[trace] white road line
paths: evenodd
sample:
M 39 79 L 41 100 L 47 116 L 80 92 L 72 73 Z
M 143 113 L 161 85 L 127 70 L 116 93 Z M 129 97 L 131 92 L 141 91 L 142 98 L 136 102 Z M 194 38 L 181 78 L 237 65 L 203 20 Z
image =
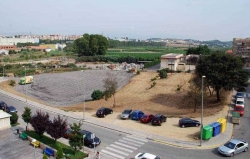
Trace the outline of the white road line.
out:
M 134 139 L 140 141 L 144 142 L 148 142 L 148 140 L 139 138 L 135 136 L 128 135 L 127 137 L 126 135 L 126 137 Z
M 133 143 L 120 139 L 119 142 L 125 143 L 125 144 L 134 146 L 139 147 L 142 145 Z
M 106 147 L 106 149 L 116 152 L 123 155 L 128 156 L 130 154 L 126 153 L 123 152 L 110 147 Z
M 132 153 L 133 151 L 119 146 L 112 144 L 109 146 L 116 148 L 127 152 Z
M 124 144 L 117 142 L 115 142 L 116 145 L 120 145 L 124 147 L 131 148 L 129 149 L 137 150 L 137 148 L 135 147 Z
M 127 140 L 131 142 L 137 143 L 143 145 L 145 143 L 143 142 L 135 141 L 134 139 L 124 138 L 122 139 Z
M 105 153 L 111 156 L 121 159 L 125 159 L 125 157 L 115 154 L 111 152 L 105 150 L 101 150 L 101 152 Z

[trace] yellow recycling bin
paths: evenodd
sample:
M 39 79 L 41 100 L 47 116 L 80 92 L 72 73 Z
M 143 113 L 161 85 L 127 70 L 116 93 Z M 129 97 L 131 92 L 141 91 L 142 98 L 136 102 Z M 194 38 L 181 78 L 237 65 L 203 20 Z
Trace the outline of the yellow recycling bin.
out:
M 218 118 L 217 123 L 218 121 L 221 125 L 221 133 L 223 133 L 225 131 L 226 127 L 226 119 L 224 118 Z

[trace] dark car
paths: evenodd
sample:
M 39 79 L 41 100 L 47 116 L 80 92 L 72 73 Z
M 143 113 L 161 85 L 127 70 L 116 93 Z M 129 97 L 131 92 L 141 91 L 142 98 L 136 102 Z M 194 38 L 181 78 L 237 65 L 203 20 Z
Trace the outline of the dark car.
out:
M 92 133 L 88 131 L 84 130 L 80 130 L 80 133 L 85 136 L 84 141 L 84 145 L 90 147 L 88 148 L 92 148 L 98 146 L 101 142 L 101 140 Z M 94 136 L 94 139 L 91 139 L 91 136 Z
M 151 120 L 152 125 L 160 125 L 163 123 L 161 122 L 166 122 L 166 118 L 167 119 L 164 115 L 158 114 L 156 114 L 152 120 L 152 122 Z
M 244 98 L 244 92 L 237 92 L 236 95 L 236 99 L 239 98 Z
M 200 126 L 200 122 L 196 120 L 193 120 L 189 118 L 183 118 L 179 120 L 179 126 L 183 128 L 186 127 L 196 127 Z
M 148 123 L 151 122 L 151 121 L 154 116 L 155 115 L 149 114 L 148 115 L 144 115 L 140 118 L 140 122 L 144 123 Z
M 0 101 L 0 110 L 4 110 L 5 112 L 5 108 L 7 107 L 7 105 L 4 101 Z
M 98 109 L 96 113 L 96 116 L 99 117 L 104 117 L 109 114 L 112 114 L 113 112 L 113 110 L 109 108 L 107 108 L 101 107 L 103 108 Z
M 6 108 L 6 112 L 9 113 L 17 113 L 17 109 L 13 106 L 7 106 Z
M 123 111 L 121 115 L 121 119 L 126 119 L 130 118 L 132 111 L 132 109 L 127 109 Z

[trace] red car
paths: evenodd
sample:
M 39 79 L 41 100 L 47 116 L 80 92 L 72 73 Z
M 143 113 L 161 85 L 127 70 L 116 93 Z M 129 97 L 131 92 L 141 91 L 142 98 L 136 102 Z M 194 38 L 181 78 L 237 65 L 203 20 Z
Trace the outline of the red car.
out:
M 64 138 L 68 139 L 71 132 L 71 129 L 68 127 L 65 128 L 65 133 L 63 135 Z
M 243 108 L 240 104 L 239 107 L 237 104 L 234 109 L 235 112 L 239 112 L 241 117 L 242 116 L 244 115 L 244 106 Z
M 148 115 L 144 115 L 140 118 L 140 122 L 144 123 L 148 123 L 151 122 L 151 121 L 154 116 L 155 115 L 150 114 Z

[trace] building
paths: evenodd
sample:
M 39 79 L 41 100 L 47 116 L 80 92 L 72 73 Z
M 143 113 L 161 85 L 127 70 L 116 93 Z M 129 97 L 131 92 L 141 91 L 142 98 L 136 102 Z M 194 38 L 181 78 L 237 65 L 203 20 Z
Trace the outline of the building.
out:
M 0 49 L 0 55 L 9 55 L 9 51 L 5 49 Z
M 173 71 L 182 70 L 182 71 L 186 70 L 185 65 L 185 56 L 183 54 L 169 53 L 171 54 L 162 55 L 161 58 L 161 64 L 160 68 L 162 69 L 164 68 L 168 68 L 170 70 L 175 70 Z
M 245 57 L 249 57 L 250 55 L 250 38 L 242 39 L 238 38 L 234 38 L 233 41 L 233 54 L 241 55 L 241 56 Z
M 10 120 L 11 115 L 7 113 L 2 110 L 0 110 L 0 130 L 7 129 L 11 127 Z
M 0 38 L 0 46 L 7 45 L 17 45 L 17 43 L 29 43 L 27 42 L 34 43 L 39 43 L 39 39 L 37 38 Z

